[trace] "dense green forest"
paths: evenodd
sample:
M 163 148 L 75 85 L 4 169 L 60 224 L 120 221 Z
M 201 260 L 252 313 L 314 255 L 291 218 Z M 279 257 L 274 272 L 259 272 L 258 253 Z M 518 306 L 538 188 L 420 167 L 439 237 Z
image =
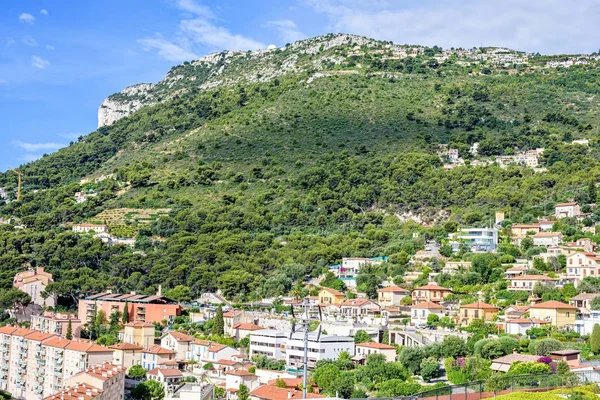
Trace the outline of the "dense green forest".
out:
M 159 283 L 167 292 L 179 286 L 190 289 L 183 299 L 219 289 L 230 299 L 247 300 L 274 294 L 284 294 L 307 275 L 319 276 L 325 267 L 340 261 L 343 256 L 393 256 L 380 274 L 393 277 L 403 274 L 408 256 L 423 248 L 423 238 L 412 238 L 416 230 L 442 240 L 451 229 L 443 225 L 448 220 L 458 225 L 488 226 L 495 210 L 504 210 L 512 221 L 527 222 L 552 212 L 554 203 L 573 197 L 584 203 L 594 203 L 588 187 L 600 179 L 600 146 L 598 104 L 600 70 L 593 64 L 562 69 L 501 70 L 461 66 L 451 59 L 439 64 L 430 61 L 437 48 L 417 57 L 392 61 L 370 56 L 349 57 L 340 63 L 322 64 L 322 76 L 314 78 L 315 70 L 307 69 L 263 82 L 244 81 L 203 90 L 192 85 L 109 126 L 102 127 L 55 153 L 23 166 L 24 198 L 0 206 L 0 216 L 19 218 L 26 229 L 15 230 L 12 225 L 0 226 L 0 289 L 10 288 L 13 275 L 27 264 L 47 266 L 57 281 L 51 288 L 67 306 L 80 296 L 107 289 L 153 293 Z M 87 235 L 73 234 L 66 223 L 90 221 L 103 211 L 122 208 L 135 209 L 168 208 L 170 213 L 147 223 L 128 221 L 128 231 L 137 232 L 136 248 L 108 247 Z M 543 147 L 543 173 L 519 166 L 470 166 L 474 156 L 467 151 L 477 141 L 481 158 Z M 441 143 L 457 149 L 468 164 L 448 171 L 438 155 Z M 113 173 L 114 178 L 86 185 L 99 195 L 77 205 L 73 195 L 81 189 L 80 180 Z M 401 222 L 397 215 L 410 212 L 420 215 L 430 226 Z M 14 193 L 17 176 L 9 172 L 0 175 L 0 185 Z M 208 72 L 189 63 L 178 68 L 186 74 L 204 76 Z M 340 55 L 348 45 L 321 51 L 327 56 Z M 570 143 L 577 138 L 591 139 L 589 147 Z M 488 277 L 476 283 L 489 283 Z

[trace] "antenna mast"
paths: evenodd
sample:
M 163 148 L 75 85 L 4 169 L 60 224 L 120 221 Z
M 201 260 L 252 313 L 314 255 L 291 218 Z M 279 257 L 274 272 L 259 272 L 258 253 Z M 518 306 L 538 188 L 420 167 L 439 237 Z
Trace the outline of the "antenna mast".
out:
M 303 332 L 304 351 L 303 358 L 303 391 L 302 400 L 307 398 L 308 355 L 309 331 L 310 321 L 317 321 L 319 324 L 315 333 L 317 342 L 320 340 L 322 315 L 320 306 L 317 305 L 318 315 L 313 315 L 316 314 L 310 311 L 314 309 L 313 308 L 308 299 L 304 299 L 298 306 L 301 313 L 297 321 L 299 326 L 296 325 L 296 317 L 294 311 L 294 304 L 291 308 L 292 319 L 292 326 L 290 334 L 290 339 L 293 337 L 294 333 L 298 333 Z

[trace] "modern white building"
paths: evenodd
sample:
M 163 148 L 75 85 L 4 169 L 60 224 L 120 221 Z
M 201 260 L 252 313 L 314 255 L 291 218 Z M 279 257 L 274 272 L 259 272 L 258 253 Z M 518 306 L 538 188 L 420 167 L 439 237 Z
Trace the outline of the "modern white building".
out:
M 561 232 L 539 232 L 532 236 L 534 246 L 552 247 L 556 247 L 562 240 L 562 236 L 563 236 Z
M 273 330 L 267 330 L 269 329 L 253 332 L 250 336 L 250 349 L 249 354 L 251 358 L 256 355 L 264 355 L 270 358 L 280 360 L 284 360 L 286 357 L 286 345 L 289 334 L 283 331 Z
M 353 357 L 355 349 L 354 338 L 347 336 L 322 335 L 317 339 L 317 332 L 310 332 L 308 336 L 308 368 L 314 368 L 318 360 L 337 359 L 342 352 L 347 352 Z M 286 364 L 290 367 L 298 369 L 302 367 L 304 363 L 304 332 L 292 334 L 292 338 L 287 340 L 286 347 Z
M 456 233 L 449 234 L 449 239 L 451 240 L 453 249 L 457 252 L 461 244 L 466 246 L 475 252 L 495 252 L 498 245 L 498 230 L 495 228 L 465 228 Z
M 292 335 L 288 332 L 273 330 L 262 330 L 254 332 L 250 335 L 250 357 L 257 355 L 264 355 L 270 358 L 281 360 L 285 360 L 288 366 L 298 368 L 303 365 L 304 349 L 304 333 L 295 333 Z M 310 332 L 308 340 L 308 362 L 309 368 L 314 367 L 317 361 L 323 359 L 337 359 L 341 352 L 346 351 L 351 355 L 354 355 L 354 338 L 346 336 L 322 335 L 318 338 L 316 332 Z

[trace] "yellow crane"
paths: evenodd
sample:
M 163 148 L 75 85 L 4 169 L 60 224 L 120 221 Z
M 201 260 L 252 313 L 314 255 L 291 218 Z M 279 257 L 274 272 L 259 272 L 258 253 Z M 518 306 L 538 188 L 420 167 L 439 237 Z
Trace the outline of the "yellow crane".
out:
M 22 173 L 18 170 L 14 169 L 13 172 L 15 172 L 17 174 L 18 178 L 18 186 L 17 197 L 17 201 L 20 201 L 21 197 L 21 193 L 22 177 Z

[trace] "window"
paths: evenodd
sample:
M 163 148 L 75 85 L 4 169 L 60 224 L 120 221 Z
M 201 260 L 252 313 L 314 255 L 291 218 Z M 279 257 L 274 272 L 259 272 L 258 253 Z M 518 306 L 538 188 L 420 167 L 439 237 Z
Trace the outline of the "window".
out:
M 474 318 L 479 318 L 479 310 L 474 310 Z
M 566 317 L 570 317 L 570 312 L 566 312 Z

